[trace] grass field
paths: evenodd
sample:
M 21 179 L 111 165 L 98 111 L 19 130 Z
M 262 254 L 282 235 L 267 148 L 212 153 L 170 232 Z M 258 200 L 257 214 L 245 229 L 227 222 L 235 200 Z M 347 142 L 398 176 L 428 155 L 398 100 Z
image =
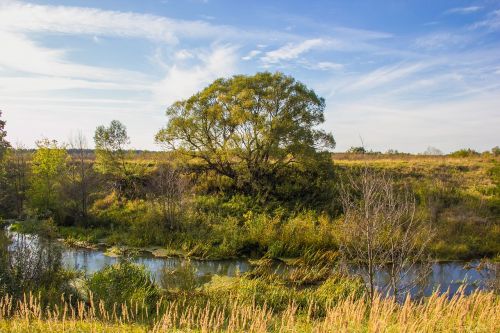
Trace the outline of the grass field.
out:
M 403 183 L 410 185 L 416 193 L 419 204 L 424 210 L 435 227 L 437 233 L 436 238 L 431 247 L 436 257 L 440 259 L 466 259 L 487 256 L 492 257 L 500 252 L 500 158 L 489 155 L 462 157 L 439 156 L 368 154 L 361 155 L 351 154 L 333 154 L 333 161 L 337 167 L 343 170 L 366 166 L 387 172 Z

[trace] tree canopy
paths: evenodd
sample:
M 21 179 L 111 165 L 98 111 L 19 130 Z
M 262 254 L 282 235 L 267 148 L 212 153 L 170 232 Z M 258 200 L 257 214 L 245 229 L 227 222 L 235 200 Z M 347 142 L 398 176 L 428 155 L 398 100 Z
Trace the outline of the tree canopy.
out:
M 156 136 L 156 141 L 163 144 L 168 148 L 182 153 L 202 161 L 207 168 L 232 179 L 238 186 L 253 185 L 264 179 L 270 179 L 287 168 L 317 156 L 319 152 L 335 147 L 334 136 L 316 127 L 324 122 L 325 101 L 313 91 L 291 77 L 280 73 L 263 72 L 252 76 L 238 75 L 228 79 L 218 79 L 201 91 L 186 100 L 177 101 L 167 109 L 168 122 L 166 127 L 160 130 Z

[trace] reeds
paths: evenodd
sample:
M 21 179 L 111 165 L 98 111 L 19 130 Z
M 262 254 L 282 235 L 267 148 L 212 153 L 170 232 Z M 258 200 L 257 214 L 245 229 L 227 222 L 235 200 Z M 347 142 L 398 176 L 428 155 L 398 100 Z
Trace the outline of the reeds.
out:
M 63 296 L 60 304 L 44 307 L 36 296 L 29 294 L 18 301 L 7 295 L 0 299 L 0 332 L 313 332 L 317 333 L 324 332 L 500 332 L 500 298 L 493 293 L 477 292 L 467 296 L 460 292 L 450 298 L 447 294 L 434 294 L 430 297 L 421 301 L 413 301 L 408 297 L 402 304 L 393 299 L 376 296 L 372 304 L 364 299 L 349 297 L 328 306 L 325 314 L 319 315 L 315 310 L 317 304 L 311 299 L 308 308 L 301 311 L 296 304 L 291 303 L 283 311 L 277 312 L 265 305 L 261 306 L 245 303 L 235 300 L 213 304 L 206 302 L 202 304 L 185 299 L 181 301 L 171 301 L 159 300 L 156 309 L 146 309 L 143 304 L 129 304 L 115 305 L 108 311 L 103 301 L 86 303 L 66 301 Z

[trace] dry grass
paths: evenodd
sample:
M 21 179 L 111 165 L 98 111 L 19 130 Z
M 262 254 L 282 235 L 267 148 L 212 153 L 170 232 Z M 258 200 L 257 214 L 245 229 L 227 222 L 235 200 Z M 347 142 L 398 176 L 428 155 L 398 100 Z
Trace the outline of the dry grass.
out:
M 0 300 L 0 332 L 319 332 L 500 332 L 500 298 L 492 293 L 477 292 L 469 296 L 457 295 L 451 298 L 446 295 L 434 295 L 422 302 L 413 301 L 408 298 L 403 304 L 377 296 L 371 306 L 365 301 L 348 297 L 342 301 L 328 307 L 326 313 L 321 315 L 317 313 L 315 304 L 312 300 L 306 311 L 299 312 L 296 304 L 290 304 L 284 311 L 276 313 L 270 307 L 244 304 L 236 301 L 221 305 L 213 305 L 209 303 L 202 305 L 190 304 L 186 302 L 161 302 L 154 311 L 147 312 L 141 311 L 140 306 L 132 304 L 116 306 L 112 312 L 106 311 L 103 302 L 87 304 L 79 303 L 74 305 L 64 302 L 56 306 L 43 308 L 36 297 L 31 295 L 18 302 L 7 296 Z

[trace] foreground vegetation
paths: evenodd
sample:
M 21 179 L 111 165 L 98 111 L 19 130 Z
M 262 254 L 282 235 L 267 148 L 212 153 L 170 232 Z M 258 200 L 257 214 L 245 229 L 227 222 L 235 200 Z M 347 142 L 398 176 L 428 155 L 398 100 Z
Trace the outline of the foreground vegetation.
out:
M 450 298 L 446 295 L 433 295 L 427 300 L 418 302 L 408 299 L 402 304 L 391 299 L 376 297 L 371 305 L 362 299 L 347 297 L 338 303 L 328 306 L 324 313 L 318 314 L 316 310 L 316 300 L 311 300 L 306 311 L 300 311 L 296 305 L 291 303 L 282 311 L 276 311 L 271 307 L 242 303 L 237 299 L 221 304 L 187 304 L 183 301 L 158 303 L 152 315 L 146 316 L 142 308 L 136 306 L 132 303 L 117 305 L 115 311 L 108 311 L 104 305 L 104 301 L 87 305 L 83 303 L 72 304 L 60 303 L 48 308 L 42 308 L 36 297 L 30 296 L 15 305 L 7 296 L 0 300 L 0 331 L 5 332 L 178 332 L 380 332 L 497 332 L 500 328 L 500 299 L 493 294 L 477 292 L 469 296 L 456 295 Z

